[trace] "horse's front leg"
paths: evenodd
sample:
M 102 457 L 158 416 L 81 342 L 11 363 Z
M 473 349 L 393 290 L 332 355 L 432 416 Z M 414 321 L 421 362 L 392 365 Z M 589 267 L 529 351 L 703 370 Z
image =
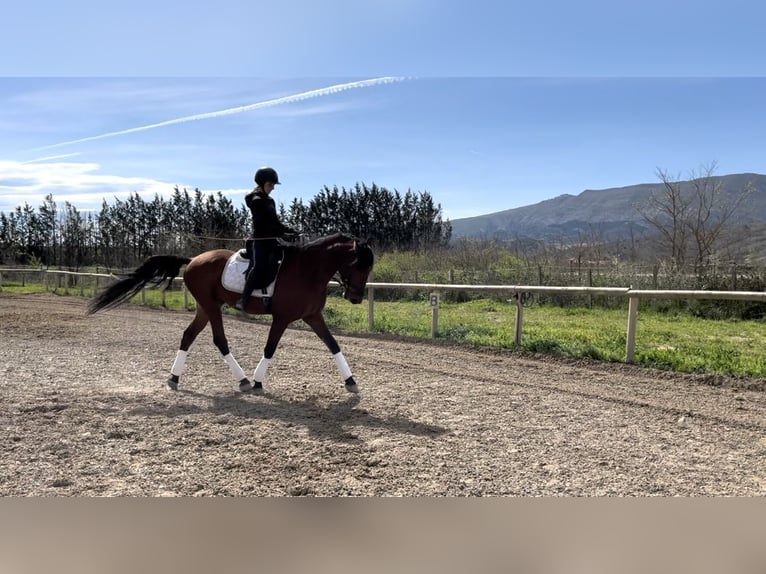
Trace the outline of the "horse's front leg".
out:
M 289 323 L 283 319 L 274 318 L 272 322 L 264 349 L 263 356 L 259 362 L 254 372 L 253 379 L 253 386 L 254 390 L 259 391 L 263 389 L 263 383 L 265 380 L 267 372 L 279 342 Z
M 353 393 L 358 393 L 358 387 L 350 368 L 345 358 L 342 353 L 339 345 L 327 326 L 321 311 L 320 313 L 302 318 L 322 340 L 333 355 L 336 364 L 347 391 Z

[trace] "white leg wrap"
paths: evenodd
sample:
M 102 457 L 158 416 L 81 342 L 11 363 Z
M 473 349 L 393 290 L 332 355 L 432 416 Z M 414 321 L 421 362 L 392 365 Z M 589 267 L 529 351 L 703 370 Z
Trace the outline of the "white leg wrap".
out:
M 345 382 L 348 378 L 352 376 L 351 369 L 341 351 L 333 355 L 337 366 L 340 372 L 342 380 Z
M 182 350 L 178 350 L 173 364 L 171 370 L 171 374 L 177 376 L 182 375 L 188 352 Z
M 246 374 L 245 373 L 231 353 L 230 353 L 226 355 L 225 354 L 224 359 L 228 365 L 230 370 L 236 381 L 240 381 L 246 378 Z
M 264 357 L 262 357 L 254 372 L 253 379 L 254 377 L 254 381 L 262 383 L 265 381 L 266 374 L 272 359 L 268 359 Z

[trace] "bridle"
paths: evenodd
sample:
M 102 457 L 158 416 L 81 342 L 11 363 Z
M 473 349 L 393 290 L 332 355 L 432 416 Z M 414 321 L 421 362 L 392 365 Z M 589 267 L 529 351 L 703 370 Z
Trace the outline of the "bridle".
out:
M 353 291 L 349 280 L 344 277 L 340 270 L 337 270 L 333 278 L 336 281 L 342 286 L 344 292 L 344 296 L 348 294 Z M 353 244 L 353 252 L 356 254 L 358 251 L 358 242 L 355 240 Z M 358 259 L 354 259 L 348 266 L 349 268 L 353 266 Z

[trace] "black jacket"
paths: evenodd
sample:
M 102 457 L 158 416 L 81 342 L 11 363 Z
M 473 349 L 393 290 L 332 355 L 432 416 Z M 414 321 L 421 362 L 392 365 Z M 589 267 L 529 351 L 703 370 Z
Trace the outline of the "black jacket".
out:
M 295 235 L 295 231 L 281 222 L 278 217 L 274 200 L 257 186 L 256 188 L 245 196 L 245 202 L 252 214 L 253 228 L 253 238 L 267 238 L 276 237 L 283 238 L 287 235 Z

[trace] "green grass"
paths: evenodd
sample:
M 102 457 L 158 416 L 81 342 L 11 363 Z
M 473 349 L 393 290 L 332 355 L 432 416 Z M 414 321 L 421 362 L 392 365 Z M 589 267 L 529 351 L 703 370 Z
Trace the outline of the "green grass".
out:
M 4 283 L 0 291 L 0 292 L 22 294 L 29 294 L 42 293 L 46 292 L 45 286 L 38 284 L 31 284 L 21 285 L 20 283 L 16 284 L 12 284 Z
M 2 285 L 0 292 L 21 294 L 50 293 L 61 296 L 79 296 L 87 298 L 93 297 L 94 291 L 92 286 L 59 287 L 28 283 L 24 285 L 9 282 Z M 160 289 L 146 289 L 144 297 L 138 294 L 130 302 L 141 304 L 151 308 L 165 308 L 173 310 L 182 310 L 184 305 L 184 294 L 177 286 L 175 291 L 165 291 L 165 302 L 163 306 L 163 295 Z M 195 300 L 189 295 L 187 308 L 191 310 L 195 309 Z
M 666 313 L 647 309 L 639 311 L 635 353 L 635 364 L 679 372 L 717 374 L 759 378 L 766 377 L 766 331 L 763 320 L 723 320 L 703 319 L 679 312 Z M 624 362 L 627 324 L 627 300 L 623 309 L 611 309 L 533 305 L 524 309 L 522 350 L 575 358 L 589 358 L 609 362 Z M 488 347 L 514 348 L 515 306 L 504 301 L 481 299 L 460 303 L 441 302 L 437 338 Z M 425 338 L 431 338 L 432 311 L 427 300 L 394 302 L 376 301 L 374 306 L 375 332 Z M 330 296 L 325 311 L 327 322 L 332 328 L 365 333 L 368 328 L 367 303 L 352 305 L 336 296 Z M 46 292 L 45 285 L 15 285 L 3 284 L 2 292 L 21 293 Z M 182 310 L 184 301 L 181 290 L 166 293 L 165 307 Z M 155 289 L 146 290 L 146 305 L 155 308 L 162 307 L 162 293 Z M 80 296 L 80 287 L 55 290 L 58 295 Z M 84 288 L 83 295 L 89 298 L 93 293 L 92 288 Z M 194 300 L 189 297 L 189 308 L 194 309 Z M 142 298 L 138 296 L 133 301 L 140 304 Z
M 634 362 L 640 365 L 687 373 L 701 373 L 766 378 L 766 332 L 763 321 L 701 319 L 686 315 L 646 310 L 639 313 Z M 582 307 L 534 306 L 524 309 L 521 349 L 529 351 L 574 358 L 589 358 L 610 362 L 624 362 L 626 349 L 627 301 L 624 309 L 591 309 Z M 441 303 L 439 311 L 438 338 L 459 341 L 487 347 L 513 348 L 515 335 L 515 305 L 483 299 L 462 303 Z M 375 331 L 426 338 L 431 336 L 432 312 L 427 302 L 375 302 Z M 353 306 L 336 298 L 330 298 L 326 311 L 328 323 L 335 327 L 357 331 L 367 330 L 367 305 Z

